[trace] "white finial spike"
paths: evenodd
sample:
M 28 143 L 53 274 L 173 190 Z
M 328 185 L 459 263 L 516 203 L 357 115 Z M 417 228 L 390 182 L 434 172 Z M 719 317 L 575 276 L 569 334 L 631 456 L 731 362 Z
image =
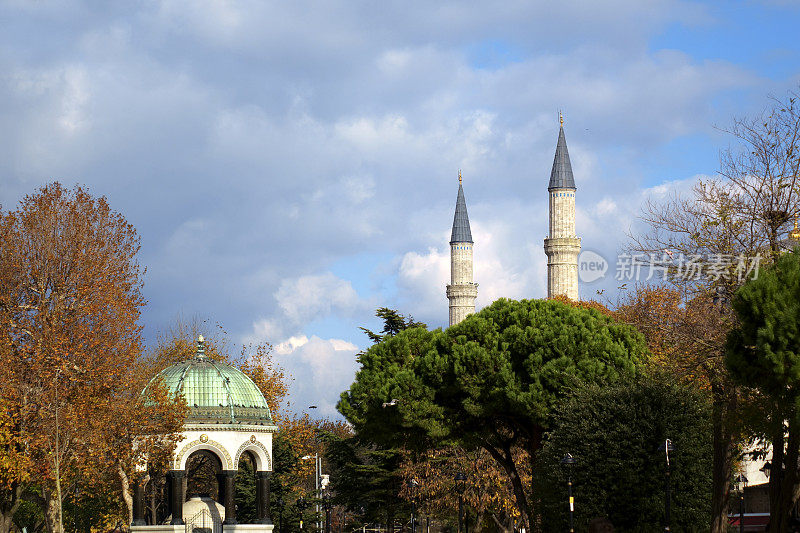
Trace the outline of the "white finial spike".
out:
M 200 342 L 204 342 L 204 338 L 202 334 L 200 336 L 199 334 L 198 341 Z

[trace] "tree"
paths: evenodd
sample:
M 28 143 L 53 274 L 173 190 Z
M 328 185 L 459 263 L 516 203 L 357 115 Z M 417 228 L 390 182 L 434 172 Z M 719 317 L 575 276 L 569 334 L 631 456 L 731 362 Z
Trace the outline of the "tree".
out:
M 364 327 L 359 328 L 368 336 L 373 343 L 377 343 L 389 336 L 392 336 L 406 329 L 419 327 L 426 328 L 426 324 L 414 320 L 413 316 L 406 317 L 395 310 L 385 307 L 377 308 L 375 315 L 383 320 L 384 324 L 381 334 L 376 333 Z
M 360 359 L 361 367 L 352 386 L 341 397 L 338 408 L 353 425 L 357 433 L 377 442 L 389 444 L 401 440 L 411 449 L 429 448 L 445 443 L 460 443 L 468 449 L 481 448 L 487 451 L 506 473 L 512 486 L 516 504 L 527 527 L 536 526 L 532 486 L 525 486 L 515 455 L 517 448 L 523 450 L 531 470 L 535 470 L 535 458 L 549 423 L 550 411 L 569 388 L 585 382 L 611 382 L 634 375 L 647 352 L 643 339 L 633 328 L 616 322 L 594 310 L 579 309 L 554 301 L 501 299 L 446 331 L 427 331 L 421 328 L 408 329 L 373 346 Z M 382 405 L 393 398 L 398 400 L 391 410 Z
M 707 398 L 694 388 L 660 375 L 653 377 L 644 376 L 609 386 L 590 385 L 575 390 L 573 395 L 561 402 L 553 415 L 553 429 L 549 432 L 542 451 L 539 481 L 542 487 L 542 507 L 543 523 L 545 531 L 564 531 L 568 530 L 565 500 L 567 482 L 565 468 L 558 463 L 568 452 L 577 459 L 572 474 L 576 504 L 576 529 L 585 531 L 590 520 L 599 517 L 609 518 L 618 532 L 657 531 L 662 527 L 664 515 L 664 452 L 656 449 L 668 437 L 675 446 L 671 459 L 671 479 L 673 510 L 673 529 L 677 531 L 696 531 L 698 524 L 708 523 L 711 482 L 711 417 Z
M 331 469 L 331 486 L 336 504 L 358 515 L 363 520 L 387 523 L 388 527 L 393 528 L 393 518 L 399 510 L 395 503 L 403 488 L 405 480 L 401 467 L 405 454 L 402 448 L 395 446 L 387 446 L 360 435 L 355 435 L 350 431 L 339 431 L 338 434 L 324 431 L 325 457 Z M 378 334 L 364 327 L 359 328 L 368 336 L 373 343 L 379 343 L 392 337 L 405 330 L 412 328 L 426 328 L 426 325 L 389 308 L 383 307 L 377 309 L 375 315 L 383 321 L 382 333 Z
M 23 199 L 15 212 L 0 212 L 0 364 L 4 385 L 2 394 L 17 419 L 19 438 L 12 445 L 28 457 L 30 477 L 39 481 L 41 488 L 40 502 L 45 512 L 49 532 L 63 532 L 62 503 L 64 499 L 63 482 L 70 482 L 103 446 L 102 436 L 93 431 L 97 423 L 108 417 L 105 400 L 119 391 L 124 371 L 141 351 L 140 327 L 137 322 L 144 301 L 141 295 L 141 270 L 136 259 L 140 241 L 134 228 L 102 198 L 95 198 L 79 186 L 69 191 L 56 182 Z
M 400 474 L 406 482 L 402 484 L 401 495 L 410 502 L 412 497 L 417 501 L 418 512 L 441 519 L 451 519 L 458 504 L 458 494 L 454 478 L 455 472 L 463 472 L 468 479 L 464 486 L 463 500 L 467 509 L 474 510 L 476 519 L 470 527 L 470 531 L 493 530 L 510 533 L 514 528 L 514 523 L 520 516 L 515 510 L 513 489 L 506 473 L 484 448 L 468 449 L 456 445 L 434 448 L 418 454 L 406 453 L 400 466 Z M 531 475 L 524 453 L 518 447 L 514 451 L 516 465 L 524 484 L 529 484 Z M 419 483 L 412 492 L 409 482 L 412 478 Z
M 355 436 L 346 437 L 329 434 L 325 436 L 326 446 L 326 458 L 330 467 L 331 483 L 335 502 L 358 514 L 365 521 L 390 524 L 397 512 L 397 498 L 405 481 L 400 471 L 402 457 L 401 451 L 396 448 L 383 448 Z
M 734 119 L 730 128 L 723 130 L 732 137 L 734 144 L 722 153 L 719 177 L 698 181 L 688 196 L 674 195 L 665 202 L 648 201 L 640 218 L 650 227 L 645 234 L 631 236 L 631 251 L 654 255 L 669 271 L 668 281 L 681 288 L 681 305 L 699 296 L 727 303 L 740 285 L 753 275 L 746 271 L 754 265 L 754 256 L 767 265 L 775 260 L 783 249 L 783 239 L 800 213 L 800 111 L 795 93 L 789 93 L 784 99 L 773 99 L 769 107 L 757 116 Z M 703 366 L 701 379 L 709 383 L 714 419 L 714 471 L 711 533 L 723 533 L 727 527 L 728 498 L 733 465 L 740 453 L 739 405 L 741 390 L 733 383 L 723 363 L 724 341 L 718 339 L 714 348 L 709 345 L 699 353 L 709 356 L 709 363 Z M 723 305 L 719 309 L 727 318 L 720 326 L 725 334 L 733 325 L 730 309 Z M 704 274 L 686 276 L 687 272 Z
M 800 252 L 796 251 L 780 257 L 774 266 L 762 272 L 758 279 L 750 281 L 738 290 L 732 303 L 739 321 L 738 326 L 729 333 L 726 346 L 727 354 L 726 361 L 733 377 L 744 386 L 755 387 L 767 400 L 769 409 L 767 422 L 772 431 L 773 459 L 770 480 L 770 531 L 782 532 L 787 530 L 790 513 L 800 492 L 800 414 L 797 403 L 800 399 L 800 276 Z
M 2 395 L 0 397 L 0 531 L 6 532 L 11 529 L 13 517 L 22 502 L 22 492 L 26 483 L 29 479 L 29 474 L 31 467 L 29 460 L 21 444 L 21 439 L 18 407 Z

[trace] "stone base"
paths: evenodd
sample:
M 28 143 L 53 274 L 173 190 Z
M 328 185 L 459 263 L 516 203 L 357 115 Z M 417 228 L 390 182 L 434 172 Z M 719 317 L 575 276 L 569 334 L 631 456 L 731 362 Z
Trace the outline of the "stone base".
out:
M 185 533 L 186 525 L 151 525 L 135 526 L 130 526 L 130 533 Z
M 223 533 L 271 533 L 274 527 L 274 524 L 237 524 L 235 525 L 223 525 Z
M 272 533 L 274 526 L 273 524 L 237 524 L 233 525 L 222 525 L 223 533 Z M 144 526 L 130 526 L 131 533 L 185 533 L 186 525 L 146 525 Z

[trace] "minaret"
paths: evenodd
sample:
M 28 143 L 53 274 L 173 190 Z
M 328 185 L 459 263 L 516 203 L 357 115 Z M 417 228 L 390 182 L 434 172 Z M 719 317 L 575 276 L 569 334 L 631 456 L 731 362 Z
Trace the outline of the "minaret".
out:
M 575 234 L 575 193 L 576 189 L 563 128 L 563 118 L 559 112 L 560 130 L 548 188 L 549 198 L 549 236 L 544 241 L 544 247 L 548 260 L 548 298 L 558 295 L 564 295 L 573 300 L 579 300 L 578 285 L 578 257 L 581 241 Z
M 475 312 L 475 304 L 478 284 L 473 282 L 473 243 L 463 190 L 461 173 L 459 169 L 459 187 L 450 243 L 451 263 L 451 284 L 447 285 L 446 292 L 449 303 L 449 326 L 455 325 L 463 320 L 466 316 Z

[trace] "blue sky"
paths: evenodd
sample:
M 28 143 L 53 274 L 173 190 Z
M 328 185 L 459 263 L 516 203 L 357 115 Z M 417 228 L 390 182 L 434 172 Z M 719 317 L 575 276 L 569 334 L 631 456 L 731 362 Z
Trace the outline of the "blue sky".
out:
M 339 392 L 348 386 L 356 368 L 355 353 L 368 343 L 358 326 L 381 327 L 373 315 L 375 307 L 391 306 L 437 327 L 446 325 L 449 233 L 461 167 L 473 232 L 480 307 L 499 297 L 536 298 L 545 296 L 546 187 L 558 132 L 557 113 L 562 110 L 578 191 L 578 233 L 585 247 L 612 259 L 638 225 L 637 214 L 644 199 L 687 190 L 698 176 L 715 175 L 721 150 L 731 142 L 721 130 L 735 117 L 759 113 L 772 95 L 783 96 L 800 85 L 800 1 L 694 2 L 676 0 L 529 2 L 275 2 L 166 0 L 125 3 L 0 1 L 0 205 L 10 210 L 23 195 L 52 180 L 86 185 L 94 194 L 103 195 L 136 226 L 142 238 L 141 261 L 147 268 L 143 322 L 150 342 L 180 315 L 222 324 L 234 343 L 266 341 L 275 345 L 275 357 L 294 377 L 293 406 L 318 405 L 320 414 L 332 415 Z M 617 293 L 614 280 L 581 286 L 582 297 Z

